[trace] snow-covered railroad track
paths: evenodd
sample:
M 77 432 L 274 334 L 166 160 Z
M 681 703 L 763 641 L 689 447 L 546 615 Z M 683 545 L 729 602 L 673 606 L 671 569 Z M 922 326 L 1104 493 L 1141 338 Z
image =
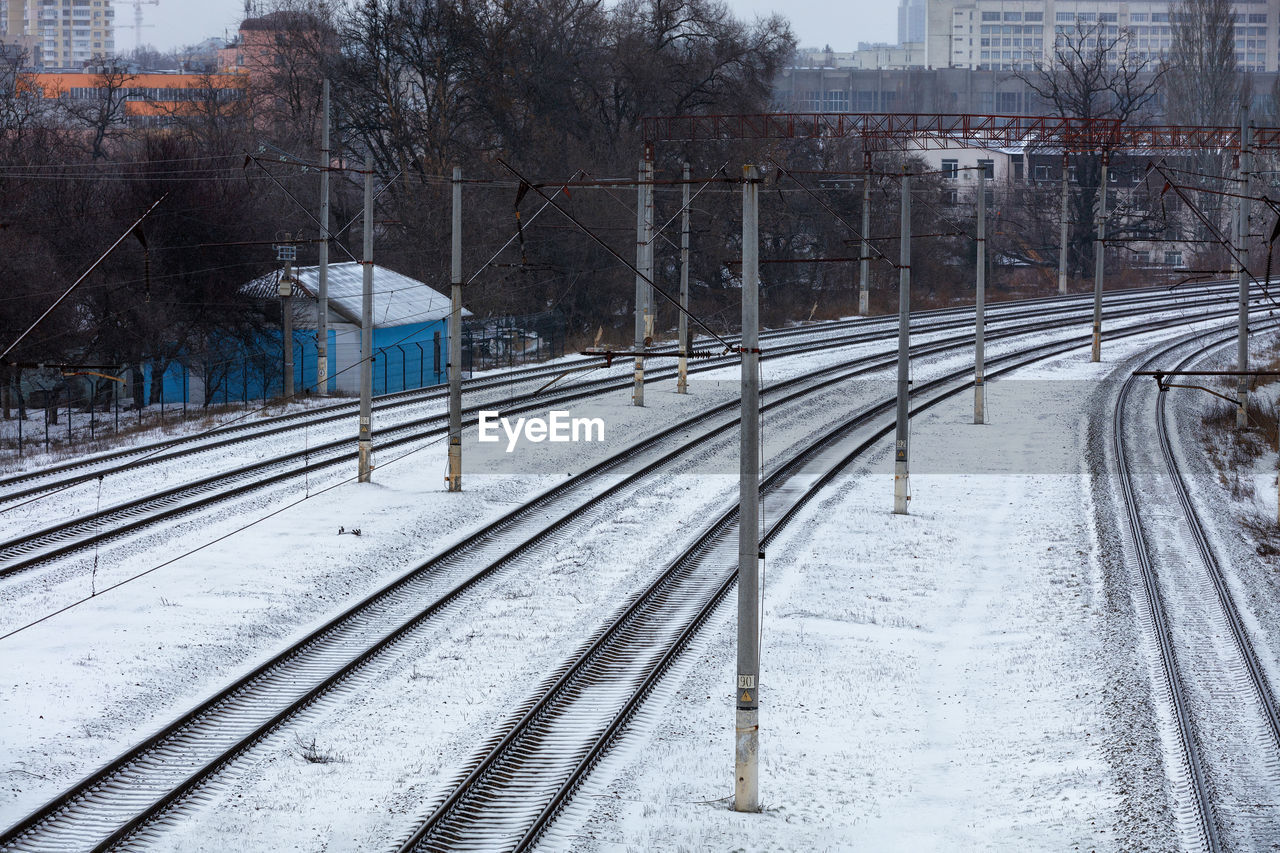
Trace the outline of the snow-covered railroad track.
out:
M 1164 725 L 1173 763 L 1167 769 L 1175 799 L 1172 804 L 1186 847 L 1214 851 L 1249 847 L 1263 839 L 1280 839 L 1280 816 L 1268 805 L 1280 785 L 1280 725 L 1275 700 L 1194 506 L 1169 442 L 1164 396 L 1148 378 L 1129 377 L 1117 398 L 1113 421 L 1113 445 L 1143 605 L 1142 620 L 1158 656 L 1156 671 L 1166 702 Z M 1178 370 L 1214 348 L 1235 341 L 1231 335 L 1199 348 L 1184 359 Z M 1149 441 L 1150 396 L 1154 394 L 1158 443 Z M 1149 369 L 1181 347 L 1172 345 L 1148 359 L 1143 369 Z
M 399 848 L 404 851 L 491 850 L 526 850 L 537 842 L 682 649 L 734 586 L 737 569 L 737 507 L 725 513 L 691 546 L 643 590 L 635 595 L 550 677 L 498 728 Z M 893 411 L 893 400 L 885 400 L 848 420 L 772 471 L 761 485 L 763 516 L 771 520 L 761 546 L 772 540 L 803 505 L 844 468 L 895 429 L 891 419 L 850 451 L 842 445 L 858 431 Z M 1084 340 L 1031 347 L 990 361 L 1000 367 L 987 373 L 991 378 L 1086 344 Z M 913 416 L 973 386 L 957 372 L 921 385 L 912 396 L 928 398 L 912 408 Z
M 554 533 L 554 529 L 605 495 L 654 472 L 664 458 L 674 459 L 691 444 L 662 458 L 659 447 L 671 445 L 670 437 L 715 414 L 708 412 L 641 443 L 629 459 L 612 459 L 493 524 L 480 535 L 438 557 L 373 598 L 347 612 L 201 706 L 0 836 L 0 846 L 17 850 L 83 848 L 125 836 L 202 783 L 205 778 L 378 655 L 457 602 L 463 594 L 513 557 L 513 542 L 531 543 Z M 589 477 L 604 491 L 568 496 Z M 1083 342 L 1079 338 L 1068 344 L 1043 344 L 1035 349 L 1060 351 Z M 1173 320 L 1131 329 L 1128 335 L 1177 324 Z M 618 478 L 607 489 L 602 475 Z M 546 522 L 560 512 L 561 520 Z M 435 601 L 427 610 L 422 603 Z
M 258 421 L 234 423 L 205 433 L 107 453 L 0 478 L 0 509 L 99 479 L 168 463 L 186 464 L 195 456 L 220 454 L 249 443 L 286 440 L 307 431 L 316 431 L 317 450 L 351 443 L 350 435 L 342 436 L 358 407 L 354 401 Z M 825 323 L 764 332 L 761 339 L 770 342 L 770 355 L 793 355 L 839 344 L 847 345 L 889 338 L 896 334 L 896 317 L 875 317 Z M 585 358 L 569 362 L 524 368 L 496 375 L 466 380 L 463 384 L 469 405 L 463 412 L 470 414 L 497 401 L 516 404 L 566 371 L 589 371 L 601 368 L 603 358 Z M 448 397 L 444 385 L 381 396 L 374 403 L 375 425 L 390 422 L 396 427 L 446 423 L 443 415 L 415 419 L 415 410 L 441 405 Z M 1090 298 L 1074 295 L 991 304 L 988 309 L 991 324 L 1082 310 Z M 950 308 L 916 313 L 920 331 L 941 331 L 966 325 L 971 308 Z M 1107 307 L 1168 304 L 1172 292 L 1167 288 L 1150 288 L 1107 295 Z M 1233 284 L 1207 284 L 1195 291 L 1178 290 L 1182 307 L 1197 308 L 1228 293 Z M 732 356 L 696 361 L 690 365 L 691 372 L 714 369 L 732 363 Z M 649 378 L 656 381 L 675 374 L 673 366 L 650 367 Z M 595 380 L 592 386 L 600 389 L 630 382 L 630 376 Z M 675 345 L 661 344 L 653 348 L 654 353 L 673 353 Z M 695 343 L 695 349 L 712 347 L 710 340 Z M 588 387 L 577 377 L 567 381 L 577 387 Z M 325 444 L 325 428 L 332 430 L 331 443 Z M 308 452 L 302 450 L 293 456 L 304 459 Z M 736 334 L 724 339 L 735 342 Z
M 321 486 L 340 480 L 339 466 L 353 464 L 357 454 L 348 438 L 273 457 L 175 486 L 18 535 L 0 543 L 0 577 L 12 575 L 91 547 L 96 547 L 285 481 L 318 477 Z M 572 386 L 556 393 L 525 397 L 526 402 L 503 408 L 506 415 L 535 411 L 629 386 L 631 378 L 617 376 Z M 436 415 L 379 431 L 376 441 L 380 451 L 408 447 L 441 438 L 447 430 L 446 417 Z M 1058 328 L 1072 320 L 1072 310 L 1084 317 L 1087 309 L 1078 306 L 1046 312 L 1042 309 L 1013 312 L 1013 318 L 1033 317 L 1032 323 L 991 322 L 987 340 Z M 885 330 L 824 337 L 772 348 L 765 355 L 766 359 L 883 340 L 891 335 Z M 1148 298 L 1119 300 L 1119 307 L 1108 305 L 1108 321 L 1140 315 L 1165 306 L 1165 301 Z M 915 356 L 937 352 L 941 346 L 965 345 L 970 338 L 963 334 L 912 349 Z M 1211 296 L 1187 300 L 1180 296 L 1174 307 L 1186 311 L 1221 305 Z M 968 326 L 964 319 L 931 325 L 916 331 L 924 334 Z M 706 370 L 724 366 L 738 357 L 734 355 L 706 360 L 696 368 Z M 474 414 L 486 404 L 469 406 L 463 425 L 475 423 Z M 652 373 L 654 380 L 674 373 L 670 367 Z M 1218 314 L 1208 313 L 1195 316 L 1202 320 Z

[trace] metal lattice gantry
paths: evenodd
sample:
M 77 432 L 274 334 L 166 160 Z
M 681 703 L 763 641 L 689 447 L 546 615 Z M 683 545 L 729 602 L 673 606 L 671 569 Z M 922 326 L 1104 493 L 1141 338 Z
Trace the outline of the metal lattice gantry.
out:
M 1240 143 L 1240 128 L 1204 126 L 1151 126 L 1125 125 L 1116 119 L 974 114 L 818 113 L 772 113 L 768 114 L 656 116 L 642 118 L 642 134 L 648 145 L 666 141 L 696 141 L 801 139 L 859 139 L 870 149 L 888 150 L 910 145 L 923 148 L 1010 147 L 1033 144 L 1074 152 L 1105 151 L 1211 150 L 1238 151 Z M 1251 143 L 1253 150 L 1280 150 L 1280 128 L 1254 128 Z

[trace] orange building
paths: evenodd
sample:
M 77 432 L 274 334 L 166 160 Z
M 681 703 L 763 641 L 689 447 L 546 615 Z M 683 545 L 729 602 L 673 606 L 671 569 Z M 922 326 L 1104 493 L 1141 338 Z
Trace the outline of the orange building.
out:
M 241 72 L 205 74 L 155 72 L 131 73 L 115 70 L 101 72 L 56 72 L 27 74 L 22 76 L 42 91 L 45 99 L 80 101 L 101 101 L 109 93 L 123 100 L 124 116 L 144 120 L 148 118 L 181 115 L 195 111 L 195 105 L 210 102 L 224 103 L 245 98 L 248 81 L 247 75 Z

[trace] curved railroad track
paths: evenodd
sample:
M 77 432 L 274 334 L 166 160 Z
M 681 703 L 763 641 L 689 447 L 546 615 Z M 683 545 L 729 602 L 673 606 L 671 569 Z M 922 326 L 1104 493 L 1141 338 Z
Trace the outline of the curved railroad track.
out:
M 735 584 L 737 568 L 737 506 L 720 516 L 692 546 L 622 608 L 534 692 L 524 705 L 491 736 L 434 805 L 429 815 L 402 842 L 400 851 L 523 850 L 533 847 L 672 662 Z M 760 485 L 765 518 L 773 519 L 761 543 L 763 548 L 836 474 L 895 429 L 891 420 L 847 452 L 838 446 L 851 432 L 892 411 L 894 401 L 886 400 L 834 428 L 822 439 L 775 469 Z M 1086 344 L 1085 340 L 1051 344 L 1001 357 L 992 378 Z M 953 373 L 925 384 L 912 393 L 933 395 L 912 409 L 913 416 L 971 387 L 972 383 Z
M 0 577 L 10 576 L 89 548 L 96 547 L 273 485 L 318 475 L 344 464 L 353 464 L 357 454 L 349 438 L 292 452 L 172 486 L 155 493 L 111 505 L 0 541 Z M 380 431 L 376 441 L 379 451 L 440 439 L 447 433 L 447 417 L 434 415 Z M 630 386 L 630 377 L 610 378 L 574 386 L 556 394 L 528 397 L 525 402 L 504 408 L 506 414 L 534 411 Z M 765 359 L 883 339 L 890 333 L 880 332 L 830 338 L 766 350 Z M 1032 311 L 1037 322 L 1005 327 L 997 324 L 987 332 L 988 341 L 1060 327 L 1067 320 L 1056 311 L 1046 320 L 1042 311 Z M 913 358 L 968 344 L 970 336 L 963 334 L 913 347 Z M 1111 321 L 1144 313 L 1151 308 L 1150 300 L 1144 299 L 1136 307 L 1124 300 L 1119 308 L 1110 308 L 1106 318 Z M 1216 307 L 1216 302 L 1198 298 L 1190 304 L 1179 302 L 1174 308 Z M 475 423 L 475 413 L 485 406 L 481 404 L 464 409 L 464 427 Z M 700 369 L 715 369 L 738 357 L 734 355 L 703 365 Z M 842 368 L 836 367 L 814 371 L 806 376 L 827 375 Z M 1205 312 L 1195 319 L 1210 319 L 1218 314 Z M 936 333 L 938 328 L 926 328 L 915 334 Z M 868 359 L 857 359 L 852 365 L 866 364 Z
M 1125 437 L 1125 412 L 1135 388 L 1152 380 L 1131 375 L 1118 393 L 1113 418 L 1113 442 L 1131 551 L 1135 559 L 1144 612 L 1142 619 L 1158 652 L 1161 683 L 1156 690 L 1164 695 L 1177 747 L 1174 813 L 1186 841 L 1209 851 L 1229 850 L 1254 837 L 1246 808 L 1224 803 L 1262 776 L 1263 800 L 1274 787 L 1280 762 L 1280 723 L 1275 698 L 1190 496 L 1189 487 L 1176 460 L 1170 440 L 1164 392 L 1158 392 L 1155 408 L 1159 459 L 1142 455 L 1150 446 L 1130 446 Z M 1177 369 L 1182 369 L 1212 349 L 1234 341 L 1234 336 L 1216 340 L 1185 357 Z M 1142 369 L 1147 370 L 1182 347 L 1183 343 L 1165 348 L 1148 359 Z M 1176 495 L 1177 515 L 1172 517 L 1157 495 Z M 1249 760 L 1232 759 L 1232 755 L 1249 755 Z
M 629 456 L 610 459 L 500 519 L 340 615 L 41 808 L 0 835 L 0 848 L 21 850 L 107 847 L 135 834 L 214 775 L 219 769 L 365 666 L 371 660 L 443 613 L 494 573 L 607 494 L 636 483 L 677 459 L 693 442 L 663 455 L 658 449 L 664 439 L 714 415 L 706 412 L 636 445 Z M 1083 345 L 1083 335 L 1068 342 L 1052 342 L 1001 358 L 1000 362 L 1020 356 L 1030 361 Z M 951 395 L 967 388 L 967 368 L 936 381 L 958 383 Z M 1175 325 L 1172 320 L 1113 333 L 1113 338 Z M 700 443 L 736 424 L 735 417 L 709 430 Z M 582 487 L 588 481 L 604 487 L 598 494 L 582 495 Z M 603 486 L 606 472 L 615 478 L 612 485 Z
M 199 434 L 92 456 L 0 478 L 0 513 L 13 504 L 108 476 L 207 453 L 222 452 L 243 443 L 283 437 L 329 425 L 344 424 L 356 415 L 358 403 L 350 401 L 264 420 L 234 423 Z M 761 339 L 773 342 L 800 341 L 766 354 L 767 358 L 813 351 L 827 346 L 848 345 L 890 338 L 896 334 L 896 317 L 886 316 L 825 323 L 764 332 Z M 519 402 L 530 394 L 514 392 L 517 386 L 546 382 L 562 375 L 603 367 L 602 358 L 585 358 L 555 365 L 542 365 L 464 381 L 463 387 L 468 399 L 490 392 L 508 392 L 504 402 Z M 989 309 L 989 322 L 995 324 L 1025 318 L 1086 309 L 1082 295 L 996 303 Z M 374 415 L 388 415 L 447 400 L 446 385 L 379 396 L 373 406 Z M 913 314 L 913 320 L 937 321 L 930 326 L 913 330 L 920 333 L 963 327 L 970 308 L 950 308 Z M 1120 292 L 1107 300 L 1107 307 L 1160 303 L 1169 300 L 1169 287 Z M 1210 284 L 1195 292 L 1178 291 L 1189 309 L 1230 293 L 1227 285 Z M 733 364 L 737 355 L 690 360 L 691 374 Z M 447 424 L 447 416 L 437 415 L 394 424 L 396 428 L 407 425 L 438 426 Z M 629 387 L 630 377 L 595 380 L 598 390 Z M 649 368 L 648 381 L 658 381 L 675 375 L 674 366 Z M 351 435 L 318 446 L 322 451 L 352 442 Z M 471 414 L 494 403 L 492 398 L 481 405 L 468 405 L 463 414 Z M 672 343 L 653 347 L 655 353 L 675 352 Z M 375 441 L 387 431 L 375 416 Z M 885 329 L 868 329 L 883 324 Z M 710 345 L 708 340 L 694 346 Z

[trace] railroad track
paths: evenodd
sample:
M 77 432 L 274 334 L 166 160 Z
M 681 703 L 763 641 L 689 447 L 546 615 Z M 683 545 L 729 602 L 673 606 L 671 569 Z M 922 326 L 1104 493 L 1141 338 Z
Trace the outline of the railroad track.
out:
M 222 453 L 249 442 L 286 438 L 304 431 L 347 425 L 358 409 L 353 401 L 260 421 L 232 424 L 202 434 L 106 453 L 0 479 L 0 508 L 108 476 L 205 454 Z M 771 347 L 767 356 L 790 355 L 838 345 L 850 345 L 889 338 L 896 334 L 896 316 L 841 321 L 770 331 L 761 335 L 768 343 L 794 342 L 786 347 Z M 543 365 L 463 382 L 468 401 L 489 395 L 481 405 L 469 405 L 463 413 L 470 415 L 497 402 L 518 403 L 530 395 L 514 391 L 519 385 L 541 384 L 567 373 L 603 366 L 603 358 L 586 358 L 552 366 Z M 1085 310 L 1085 298 L 1078 295 L 999 303 L 989 308 L 989 322 L 994 325 L 1028 317 Z M 440 386 L 381 396 L 374 403 L 375 442 L 388 430 L 379 424 L 388 416 L 410 413 L 413 409 L 445 402 L 448 389 Z M 971 308 L 951 308 L 914 314 L 913 321 L 922 320 L 931 325 L 912 330 L 919 334 L 966 326 Z M 1107 301 L 1107 308 L 1158 303 L 1169 299 L 1167 287 L 1118 293 Z M 1231 294 L 1231 285 L 1206 285 L 1201 291 L 1180 291 L 1188 308 L 1200 307 L 1207 301 Z M 734 364 L 735 354 L 691 361 L 691 374 Z M 437 415 L 393 423 L 392 429 L 404 426 L 439 427 L 447 423 L 447 416 Z M 629 387 L 630 375 L 599 380 L 593 384 L 599 390 Z M 675 367 L 667 366 L 648 369 L 649 381 L 658 381 L 675 375 Z M 325 451 L 352 442 L 350 435 L 326 442 L 321 438 L 317 450 Z M 654 346 L 654 353 L 675 352 L 673 344 Z M 294 455 L 304 459 L 306 450 Z M 738 336 L 726 336 L 730 343 Z M 709 340 L 696 345 L 710 346 Z
M 491 736 L 418 827 L 401 842 L 400 851 L 523 850 L 533 847 L 672 662 L 735 584 L 737 568 L 737 507 L 722 514 L 700 538 L 626 605 L 537 689 L 524 705 Z M 838 443 L 851 432 L 892 411 L 893 400 L 887 400 L 834 428 L 821 440 L 777 468 L 761 484 L 764 518 L 774 519 L 763 539 L 762 547 L 779 534 L 795 513 L 851 462 L 894 430 L 893 422 L 885 424 L 847 453 Z M 912 408 L 913 416 L 969 388 L 973 385 L 954 374 L 926 383 L 915 394 L 933 392 L 931 399 Z M 1076 343 L 1048 345 L 1029 357 L 1024 351 L 1001 357 L 1002 366 L 987 375 L 994 377 L 1085 344 L 1083 338 Z
M 1255 803 L 1273 797 L 1280 774 L 1280 723 L 1275 696 L 1259 661 L 1221 567 L 1211 547 L 1172 448 L 1163 393 L 1158 393 L 1155 410 L 1160 459 L 1149 455 L 1150 445 L 1130 446 L 1125 437 L 1125 411 L 1135 388 L 1150 380 L 1130 376 L 1117 397 L 1113 421 L 1113 439 L 1130 542 L 1136 562 L 1147 628 L 1159 655 L 1160 690 L 1165 696 L 1176 741 L 1180 783 L 1176 785 L 1175 815 L 1185 840 L 1212 852 L 1257 842 L 1259 821 L 1271 821 L 1267 829 L 1276 832 L 1276 815 L 1266 808 L 1254 816 Z M 1233 336 L 1219 339 L 1184 358 L 1177 369 L 1183 369 L 1210 349 L 1235 341 Z M 1161 493 L 1176 495 L 1178 514 L 1172 516 L 1155 496 Z M 1148 369 L 1180 348 L 1177 344 L 1154 354 L 1141 369 Z M 1144 464 L 1135 469 L 1135 457 Z
M 10 576 L 89 548 L 94 548 L 276 484 L 331 473 L 337 466 L 352 464 L 357 456 L 350 440 L 346 439 L 312 447 L 173 486 L 156 493 L 120 503 L 15 536 L 0 543 L 0 577 Z M 446 417 L 428 417 L 381 431 L 376 443 L 380 452 L 441 438 L 447 432 Z M 630 377 L 614 378 L 578 385 L 555 395 L 530 397 L 521 404 L 505 407 L 504 413 L 513 414 L 544 409 L 631 385 Z M 768 350 L 766 359 L 884 339 L 890 333 L 875 331 Z M 1067 319 L 1055 312 L 1052 318 L 1017 326 L 992 325 L 987 334 L 988 341 L 1060 327 Z M 970 337 L 964 334 L 913 347 L 913 358 L 968 344 Z M 1127 301 L 1106 315 L 1109 321 L 1145 313 L 1153 306 L 1144 298 L 1136 307 Z M 735 360 L 736 355 L 705 365 L 700 369 L 713 369 Z M 469 408 L 463 426 L 473 424 L 480 405 Z M 1193 300 L 1192 307 L 1216 306 L 1208 297 Z M 815 376 L 842 369 L 834 366 L 808 375 Z M 939 331 L 934 328 L 916 331 L 920 335 Z M 1217 315 L 1207 312 L 1196 319 L 1206 319 Z M 1044 316 L 1040 310 L 1033 313 L 1038 319 Z
M 496 573 L 587 512 L 605 496 L 633 486 L 679 460 L 690 449 L 735 426 L 736 416 L 712 424 L 713 413 L 704 413 L 635 445 L 628 456 L 611 458 L 500 519 L 340 615 L 53 800 L 0 835 L 0 848 L 15 850 L 106 848 L 142 831 L 226 765 L 294 716 L 361 671 L 372 660 L 444 615 Z M 1045 343 L 1018 354 L 1030 361 L 1083 345 L 1085 336 L 1066 342 Z M 1168 320 L 1114 333 L 1113 337 L 1138 334 L 1176 324 Z M 967 368 L 936 381 L 958 382 L 951 395 L 967 388 Z M 709 425 L 704 435 L 672 441 L 700 421 Z M 814 390 L 808 387 L 796 390 L 796 398 Z M 683 445 L 664 454 L 662 446 Z M 788 401 L 769 399 L 771 407 Z M 1015 357 L 1003 356 L 992 365 Z M 736 400 L 725 406 L 737 410 Z

